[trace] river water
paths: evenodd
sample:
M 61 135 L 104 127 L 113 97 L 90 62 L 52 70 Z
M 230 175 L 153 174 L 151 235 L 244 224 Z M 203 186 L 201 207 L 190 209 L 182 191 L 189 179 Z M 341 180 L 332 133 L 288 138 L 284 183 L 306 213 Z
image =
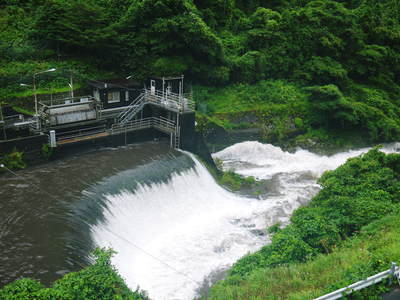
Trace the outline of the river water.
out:
M 117 251 L 113 262 L 130 287 L 146 289 L 152 299 L 191 299 L 207 289 L 211 282 L 221 277 L 226 269 L 239 258 L 249 252 L 255 251 L 269 241 L 264 229 L 277 222 L 287 223 L 293 210 L 307 203 L 319 190 L 316 180 L 324 171 L 336 168 L 347 160 L 369 150 L 363 149 L 344 152 L 328 157 L 317 155 L 301 149 L 293 153 L 284 152 L 280 148 L 256 142 L 243 142 L 213 155 L 222 160 L 225 169 L 233 169 L 238 173 L 262 179 L 267 188 L 267 193 L 261 196 L 245 197 L 229 192 L 218 185 L 203 165 L 190 154 L 171 151 L 164 145 L 153 143 L 114 149 L 107 149 L 55 162 L 17 173 L 29 182 L 8 175 L 0 178 L 0 286 L 20 276 L 32 276 L 47 283 L 67 272 L 75 270 L 90 263 L 88 252 L 96 246 L 111 247 Z M 385 145 L 384 152 L 400 151 L 398 144 Z

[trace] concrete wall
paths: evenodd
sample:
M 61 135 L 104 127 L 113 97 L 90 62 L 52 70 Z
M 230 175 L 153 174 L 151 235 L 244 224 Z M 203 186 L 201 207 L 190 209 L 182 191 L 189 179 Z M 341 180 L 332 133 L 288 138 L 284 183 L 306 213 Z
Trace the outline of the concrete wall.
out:
M 43 144 L 48 143 L 48 139 L 46 135 L 38 135 L 36 136 L 32 136 L 20 138 L 4 141 L 0 141 L 0 155 L 4 155 L 11 152 L 15 147 L 18 151 L 29 152 L 35 151 L 39 150 L 40 151 Z
M 193 152 L 196 146 L 195 120 L 195 113 L 186 113 L 188 114 L 184 114 L 180 115 L 179 123 L 180 125 L 180 137 L 181 149 Z

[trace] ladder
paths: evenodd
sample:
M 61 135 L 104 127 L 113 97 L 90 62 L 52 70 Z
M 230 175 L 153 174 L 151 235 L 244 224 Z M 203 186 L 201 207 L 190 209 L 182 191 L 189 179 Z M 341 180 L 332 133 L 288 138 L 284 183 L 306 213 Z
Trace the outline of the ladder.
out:
M 180 129 L 177 125 L 174 135 L 174 148 L 176 149 L 180 149 L 180 130 L 178 129 Z
M 144 93 L 141 93 L 129 106 L 117 116 L 117 123 L 123 125 L 132 120 L 136 113 L 140 111 L 143 107 L 145 103 L 144 98 Z

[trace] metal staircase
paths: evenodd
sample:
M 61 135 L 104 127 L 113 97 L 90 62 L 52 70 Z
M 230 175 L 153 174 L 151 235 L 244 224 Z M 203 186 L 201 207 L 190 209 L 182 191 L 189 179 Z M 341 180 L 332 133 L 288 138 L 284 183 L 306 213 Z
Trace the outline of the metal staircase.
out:
M 159 91 L 153 91 L 145 89 L 135 100 L 120 113 L 116 116 L 116 122 L 112 125 L 111 134 L 117 134 L 123 132 L 133 131 L 148 128 L 154 128 L 171 135 L 171 146 L 178 150 L 181 146 L 180 129 L 180 119 L 179 115 L 185 112 L 190 112 L 194 110 L 194 104 L 188 99 L 172 93 L 165 94 Z M 162 117 L 149 117 L 149 118 L 133 120 L 136 114 L 140 112 L 147 103 L 161 107 L 169 111 L 174 112 L 178 115 L 176 122 Z
M 145 95 L 142 93 L 123 111 L 117 116 L 117 123 L 121 125 L 123 125 L 127 123 L 132 120 L 132 119 L 143 107 L 145 103 Z

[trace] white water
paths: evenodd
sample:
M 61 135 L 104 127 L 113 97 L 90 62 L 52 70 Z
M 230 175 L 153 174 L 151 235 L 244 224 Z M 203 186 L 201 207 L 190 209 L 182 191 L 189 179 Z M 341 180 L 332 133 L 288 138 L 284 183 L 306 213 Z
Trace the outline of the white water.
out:
M 344 152 L 330 157 L 320 156 L 301 149 L 293 154 L 282 151 L 276 147 L 255 142 L 244 142 L 230 147 L 214 155 L 223 161 L 225 168 L 234 168 L 238 173 L 255 176 L 261 179 L 267 179 L 271 187 L 271 192 L 263 199 L 252 199 L 238 196 L 221 188 L 203 166 L 195 159 L 195 167 L 180 174 L 173 174 L 169 182 L 138 186 L 134 193 L 125 190 L 115 196 L 107 196 L 110 203 L 105 213 L 106 222 L 92 228 L 94 241 L 101 246 L 110 246 L 118 252 L 113 262 L 130 287 L 134 289 L 138 285 L 147 291 L 152 299 L 192 299 L 201 285 L 210 279 L 210 274 L 225 269 L 246 253 L 255 251 L 268 241 L 268 237 L 257 234 L 257 230 L 262 230 L 278 221 L 285 223 L 294 209 L 308 202 L 319 190 L 316 180 L 324 171 L 336 168 L 350 157 L 357 156 L 369 149 Z M 393 152 L 393 147 L 387 147 L 384 151 Z

